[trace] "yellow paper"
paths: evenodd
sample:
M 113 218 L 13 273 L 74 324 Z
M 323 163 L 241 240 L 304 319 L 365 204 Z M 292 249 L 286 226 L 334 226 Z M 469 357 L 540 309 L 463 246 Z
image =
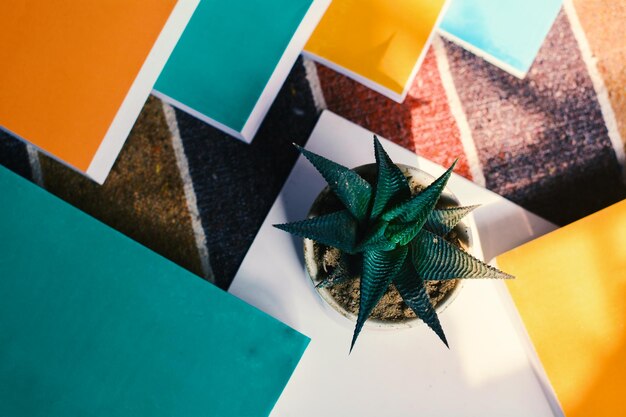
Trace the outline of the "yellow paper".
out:
M 541 362 L 562 406 L 566 416 L 616 416 L 624 409 L 622 401 L 626 396 L 626 200 L 621 202 L 498 257 L 497 262 L 501 269 L 517 277 L 507 285 Z
M 429 44 L 431 34 L 436 27 L 446 0 L 333 0 L 326 13 L 305 47 L 305 51 L 322 61 L 369 86 L 378 85 L 383 93 L 403 99 Z

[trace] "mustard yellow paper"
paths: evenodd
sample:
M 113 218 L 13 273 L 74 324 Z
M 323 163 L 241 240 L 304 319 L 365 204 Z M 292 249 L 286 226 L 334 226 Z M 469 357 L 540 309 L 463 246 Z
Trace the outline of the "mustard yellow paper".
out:
M 400 96 L 409 82 L 418 61 L 428 45 L 429 36 L 434 29 L 446 0 L 333 0 L 326 13 L 305 47 L 306 51 L 342 67 L 346 70 L 380 85 Z
M 626 200 L 621 202 L 498 257 L 497 262 L 501 269 L 518 277 L 506 283 L 550 381 L 567 416 L 614 416 L 623 412 L 626 395 Z

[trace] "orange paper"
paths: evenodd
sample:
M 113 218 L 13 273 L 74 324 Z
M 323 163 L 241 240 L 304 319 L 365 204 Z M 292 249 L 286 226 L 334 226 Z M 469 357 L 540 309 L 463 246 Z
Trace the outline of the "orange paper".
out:
M 0 15 L 2 19 L 0 32 L 0 126 L 80 171 L 87 172 L 100 146 L 108 132 L 142 67 L 177 4 L 177 0 L 163 0 L 148 2 L 141 0 L 114 0 L 94 1 L 75 0 L 51 1 L 0 1 Z M 123 125 L 116 140 L 124 140 L 151 88 L 167 58 L 165 55 L 150 85 L 142 90 L 138 108 L 135 104 Z M 186 20 L 177 31 L 183 31 Z
M 429 44 L 434 30 L 442 14 L 446 0 L 333 0 L 326 13 L 305 47 L 305 51 L 313 58 L 357 80 L 397 101 L 403 101 Z

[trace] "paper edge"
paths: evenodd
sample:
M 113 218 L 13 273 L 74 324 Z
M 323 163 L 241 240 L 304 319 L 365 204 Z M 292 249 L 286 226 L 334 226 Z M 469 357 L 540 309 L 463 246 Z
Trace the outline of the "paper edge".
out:
M 481 48 L 478 47 L 448 32 L 441 28 L 437 29 L 441 36 L 454 43 L 460 46 L 464 49 L 481 58 L 504 71 L 520 79 L 524 79 L 528 73 L 529 70 L 532 63 L 524 70 L 519 69 L 507 63 Z
M 93 181 L 95 180 L 91 177 L 84 171 L 78 168 L 70 163 L 63 160 L 37 145 L 29 141 L 23 137 L 10 130 L 4 126 L 0 125 L 0 130 L 6 133 L 27 145 L 33 146 L 37 151 L 43 154 L 79 174 L 84 176 Z
M 348 69 L 315 53 L 305 50 L 302 51 L 303 56 L 320 63 L 362 84 L 368 88 L 381 94 L 400 104 L 404 102 L 431 45 L 439 27 L 452 0 L 446 0 L 441 8 L 435 21 L 410 73 L 405 82 L 401 92 L 395 91 L 376 82 L 354 71 Z
M 446 0 L 439 12 L 438 16 L 422 49 L 414 67 L 404 87 L 404 89 L 401 95 L 401 103 L 405 100 L 419 70 L 430 48 L 447 11 L 453 0 Z
M 234 137 L 235 138 L 247 143 L 251 142 L 243 136 L 240 131 L 238 131 L 215 120 L 201 113 L 161 92 L 156 90 L 152 90 L 152 95 L 187 113 L 196 118 Z
M 313 0 L 275 67 L 268 81 L 256 102 L 241 131 L 241 135 L 246 142 L 250 143 L 253 139 L 285 81 L 290 73 L 292 68 L 305 45 L 325 13 L 332 0 Z
M 566 417 L 557 395 L 542 364 L 531 338 L 525 326 L 522 318 L 517 308 L 514 300 L 507 287 L 506 283 L 502 281 L 497 281 L 495 287 L 503 307 L 508 313 L 508 317 L 511 324 L 515 330 L 525 351 L 534 373 L 555 417 Z M 498 269 L 497 257 L 496 257 L 487 262 Z
M 116 160 L 158 77 L 199 3 L 199 0 L 179 0 L 174 7 L 167 21 L 163 27 L 129 90 L 126 95 L 87 169 L 86 174 L 101 186 L 106 179 Z
M 302 55 L 307 58 L 328 67 L 333 70 L 348 77 L 370 89 L 396 102 L 401 104 L 403 100 L 402 94 L 381 85 L 357 73 L 318 55 L 303 49 Z
M 281 88 L 285 82 L 302 49 L 329 5 L 331 0 L 313 0 L 304 16 L 301 20 L 270 76 L 242 127 L 237 129 L 227 125 L 187 105 L 156 89 L 152 89 L 152 94 L 158 97 L 181 110 L 231 136 L 248 144 L 252 142 Z

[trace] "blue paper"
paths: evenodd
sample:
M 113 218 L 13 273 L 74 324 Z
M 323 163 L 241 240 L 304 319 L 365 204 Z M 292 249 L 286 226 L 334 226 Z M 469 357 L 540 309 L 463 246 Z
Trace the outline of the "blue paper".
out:
M 452 0 L 440 26 L 440 32 L 446 37 L 516 76 L 523 78 L 531 66 L 561 7 L 562 0 Z

